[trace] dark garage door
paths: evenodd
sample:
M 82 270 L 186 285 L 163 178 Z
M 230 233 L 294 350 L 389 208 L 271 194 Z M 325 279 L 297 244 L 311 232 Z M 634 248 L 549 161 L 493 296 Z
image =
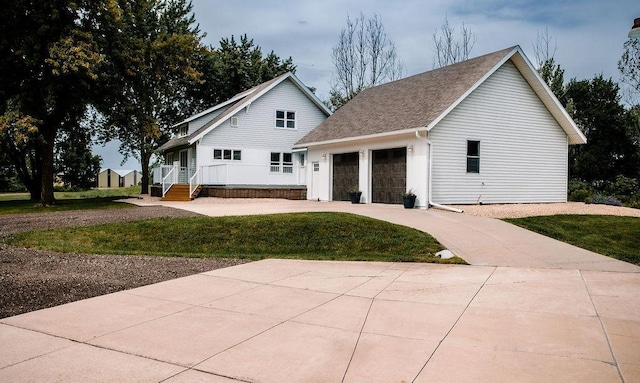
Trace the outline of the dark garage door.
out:
M 349 201 L 349 192 L 354 186 L 358 184 L 359 176 L 358 177 L 359 165 L 358 166 L 359 156 L 358 152 L 351 153 L 337 154 L 333 155 L 333 192 L 332 199 L 335 201 Z
M 406 148 L 398 148 L 394 149 L 390 149 L 373 151 L 372 164 L 372 203 L 382 203 L 393 204 L 402 203 L 402 195 L 405 191 L 406 183 Z

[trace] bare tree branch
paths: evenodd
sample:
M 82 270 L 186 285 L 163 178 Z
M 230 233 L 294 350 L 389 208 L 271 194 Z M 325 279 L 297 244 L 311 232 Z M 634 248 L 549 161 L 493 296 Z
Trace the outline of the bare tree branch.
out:
M 550 59 L 554 59 L 554 57 L 558 47 L 557 44 L 557 39 L 550 34 L 548 28 L 545 28 L 543 31 L 539 30 L 537 32 L 537 36 L 536 41 L 532 44 L 533 46 L 534 54 L 538 68 L 542 67 L 543 64 Z
M 329 105 L 334 111 L 364 89 L 389 81 L 393 81 L 402 77 L 404 67 L 399 57 L 394 43 L 388 39 L 382 20 L 376 13 L 368 19 L 361 13 L 359 17 L 354 20 L 347 16 L 347 26 L 341 31 L 338 43 L 332 50 L 332 59 L 335 69 L 335 74 L 331 84 Z
M 434 45 L 434 50 L 436 55 L 433 66 L 437 68 L 463 61 L 468 59 L 478 37 L 463 23 L 460 30 L 461 36 L 461 41 L 456 40 L 454 27 L 449 24 L 448 17 L 445 16 L 445 20 L 439 31 L 434 32 L 432 38 Z

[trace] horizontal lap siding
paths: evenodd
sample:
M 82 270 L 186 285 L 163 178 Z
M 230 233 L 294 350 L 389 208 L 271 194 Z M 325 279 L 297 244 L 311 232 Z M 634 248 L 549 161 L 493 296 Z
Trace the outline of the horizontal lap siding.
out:
M 290 80 L 286 80 L 252 103 L 247 113 L 244 108 L 235 115 L 238 119 L 238 128 L 230 127 L 229 119 L 204 136 L 202 146 L 237 148 L 258 148 L 270 151 L 289 152 L 297 141 L 326 119 L 326 115 L 294 84 Z M 275 109 L 282 109 L 296 112 L 296 129 L 276 129 L 275 124 Z M 270 158 L 265 158 L 263 163 L 268 163 Z
M 437 203 L 475 203 L 479 200 L 485 203 L 509 203 L 562 202 L 566 201 L 568 154 L 566 135 L 512 63 L 508 61 L 429 132 L 433 145 L 433 201 Z M 467 140 L 480 141 L 480 174 L 466 173 L 466 150 Z

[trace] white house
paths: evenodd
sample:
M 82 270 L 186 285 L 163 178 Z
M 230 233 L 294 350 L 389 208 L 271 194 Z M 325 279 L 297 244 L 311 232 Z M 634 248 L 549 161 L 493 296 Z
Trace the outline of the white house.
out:
M 98 176 L 98 188 L 111 188 L 128 187 L 137 185 L 141 178 L 140 172 L 136 170 L 120 169 L 112 169 L 109 168 L 101 170 Z
M 401 203 L 403 193 L 410 188 L 417 196 L 416 205 L 422 207 L 450 204 L 564 202 L 567 197 L 568 145 L 585 143 L 586 139 L 526 57 L 518 46 L 365 90 L 358 95 L 293 146 L 297 149 L 307 149 L 310 166 L 308 170 L 308 200 L 346 200 L 350 189 L 356 184 L 362 192 L 362 203 Z
M 236 95 L 229 100 L 195 115 L 177 124 L 179 135 L 159 148 L 158 152 L 164 156 L 165 165 L 154 170 L 154 182 L 163 184 L 163 196 L 176 184 L 190 184 L 190 196 L 201 185 L 223 186 L 229 188 L 273 188 L 293 186 L 306 191 L 306 149 L 292 150 L 294 144 L 326 119 L 331 113 L 313 93 L 290 72 Z

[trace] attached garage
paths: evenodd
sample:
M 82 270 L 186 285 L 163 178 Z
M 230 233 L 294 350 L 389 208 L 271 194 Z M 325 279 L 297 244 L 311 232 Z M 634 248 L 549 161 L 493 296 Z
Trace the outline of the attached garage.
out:
M 373 203 L 397 204 L 402 203 L 402 195 L 405 191 L 406 185 L 406 177 L 407 153 L 406 148 L 400 148 L 380 150 L 375 150 L 372 152 L 371 183 L 371 195 Z
M 353 153 L 333 154 L 333 188 L 332 197 L 333 201 L 349 201 L 349 193 L 359 182 L 359 152 L 351 152 Z

